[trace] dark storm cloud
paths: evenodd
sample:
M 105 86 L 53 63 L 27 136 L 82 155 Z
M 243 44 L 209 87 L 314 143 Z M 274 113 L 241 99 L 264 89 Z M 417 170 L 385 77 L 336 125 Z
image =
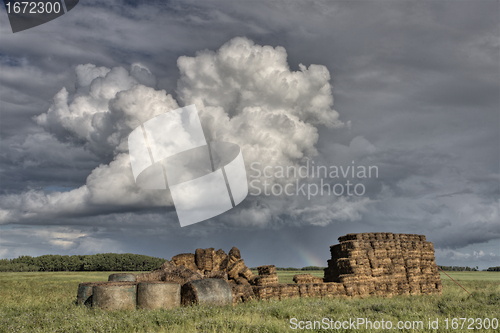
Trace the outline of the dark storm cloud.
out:
M 353 158 L 358 164 L 378 165 L 380 178 L 364 180 L 370 202 L 353 211 L 342 210 L 352 206 L 335 206 L 330 198 L 300 199 L 252 198 L 238 210 L 185 230 L 178 227 L 175 214 L 171 209 L 111 206 L 55 217 L 48 215 L 21 221 L 28 225 L 60 225 L 36 238 L 38 231 L 27 229 L 2 229 L 2 256 L 20 255 L 32 243 L 31 255 L 42 252 L 79 253 L 97 251 L 130 251 L 126 244 L 134 244 L 136 251 L 161 256 L 166 242 L 172 242 L 165 251 L 170 255 L 200 247 L 218 246 L 226 249 L 241 243 L 246 256 L 261 257 L 272 251 L 279 253 L 272 260 L 297 265 L 310 264 L 278 251 L 292 240 L 326 262 L 324 247 L 336 243 L 336 237 L 349 232 L 378 231 L 427 233 L 438 249 L 444 264 L 469 260 L 488 264 L 500 254 L 481 249 L 500 239 L 498 219 L 499 201 L 499 34 L 498 2 L 492 1 L 401 1 L 368 2 L 276 1 L 268 2 L 240 1 L 136 2 L 85 1 L 68 14 L 43 26 L 12 35 L 5 19 L 0 19 L 0 63 L 1 137 L 0 164 L 2 193 L 19 194 L 34 189 L 78 188 L 100 163 L 108 164 L 111 160 L 91 153 L 74 142 L 58 141 L 38 127 L 31 117 L 47 112 L 55 94 L 64 86 L 71 93 L 75 91 L 74 67 L 87 63 L 108 67 L 123 66 L 128 70 L 135 61 L 145 65 L 158 79 L 156 87 L 165 89 L 175 97 L 178 76 L 177 57 L 184 55 L 193 56 L 202 49 L 215 50 L 235 36 L 247 36 L 260 45 L 285 46 L 291 70 L 298 70 L 299 63 L 325 65 L 330 72 L 336 109 L 344 122 L 351 121 L 351 128 L 332 131 L 319 125 L 318 163 L 348 165 Z M 247 240 L 237 234 L 242 227 L 253 235 Z M 74 225 L 95 226 L 98 231 L 79 229 Z M 304 227 L 304 223 L 319 223 L 325 227 Z M 249 258 L 250 263 L 261 264 L 257 259 Z M 139 235 L 134 243 L 131 233 Z M 8 245 L 3 240 L 12 236 Z

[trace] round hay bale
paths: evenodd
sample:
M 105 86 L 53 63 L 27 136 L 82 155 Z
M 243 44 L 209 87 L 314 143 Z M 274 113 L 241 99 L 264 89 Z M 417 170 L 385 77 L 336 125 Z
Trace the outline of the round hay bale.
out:
M 104 310 L 133 310 L 136 306 L 136 301 L 137 287 L 136 283 L 130 282 L 120 282 L 116 283 L 111 283 L 96 285 L 93 287 L 92 302 L 92 306 L 100 308 Z
M 91 305 L 92 301 L 93 285 L 94 287 L 95 283 L 90 282 L 88 283 L 80 283 L 78 287 L 77 295 L 77 299 L 76 303 L 79 305 L 85 304 L 86 305 Z
M 115 273 L 117 274 L 113 274 L 109 275 L 108 280 L 108 281 L 113 282 L 135 282 L 136 280 L 136 276 L 135 274 L 127 273 Z
M 233 298 L 230 286 L 225 280 L 219 279 L 203 279 L 189 282 L 183 285 L 181 289 L 181 302 L 183 305 L 198 304 L 204 304 L 224 306 L 233 304 Z
M 156 282 L 144 282 L 137 285 L 137 307 L 147 309 L 171 309 L 180 306 L 181 297 L 180 296 L 181 285 L 176 283 Z

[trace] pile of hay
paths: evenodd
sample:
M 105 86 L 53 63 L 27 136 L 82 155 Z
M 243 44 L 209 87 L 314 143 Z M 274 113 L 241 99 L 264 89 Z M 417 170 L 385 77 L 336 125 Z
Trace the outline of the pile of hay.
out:
M 406 234 L 378 233 L 347 234 L 339 239 L 340 244 L 330 246 L 331 258 L 325 271 L 324 278 L 314 277 L 310 274 L 298 274 L 293 277 L 294 284 L 279 284 L 275 265 L 258 266 L 258 276 L 254 275 L 245 264 L 238 249 L 234 246 L 227 255 L 222 249 L 216 251 L 212 248 L 196 250 L 194 254 L 190 253 L 178 254 L 155 271 L 136 275 L 125 273 L 111 274 L 108 282 L 82 283 L 78 287 L 77 303 L 90 305 L 109 310 L 131 309 L 136 307 L 145 308 L 171 308 L 185 304 L 207 304 L 216 305 L 235 304 L 253 299 L 285 299 L 297 297 L 345 297 L 374 295 L 389 296 L 397 294 L 442 294 L 442 285 L 435 260 L 433 244 L 426 241 L 425 236 Z
M 339 282 L 343 283 L 348 296 L 375 294 L 390 296 L 396 294 L 430 294 L 442 292 L 442 285 L 435 261 L 433 243 L 427 242 L 424 235 L 382 233 L 363 233 L 359 234 L 349 234 L 339 238 L 340 244 L 331 246 L 330 250 L 332 258 L 328 261 L 328 266 L 325 270 L 324 281 L 329 282 Z
M 183 284 L 190 281 L 202 279 L 203 275 L 199 271 L 194 271 L 182 265 L 180 266 L 175 266 L 169 262 L 165 262 L 160 268 L 154 271 L 147 273 L 138 274 L 136 277 L 136 281 L 140 282 L 161 281 Z
M 184 285 L 192 281 L 204 279 L 221 279 L 227 281 L 231 287 L 233 304 L 240 302 L 245 302 L 254 298 L 254 293 L 250 284 L 253 284 L 256 277 L 245 264 L 238 249 L 234 246 L 227 255 L 222 249 L 215 251 L 214 248 L 202 249 L 196 249 L 195 253 L 184 253 L 174 256 L 169 262 L 165 262 L 160 268 L 152 272 L 137 275 L 137 281 L 164 281 L 175 282 Z M 187 290 L 184 294 L 188 295 Z
M 154 271 L 137 275 L 136 280 L 140 282 L 145 281 L 161 281 L 174 282 L 183 285 L 191 281 L 203 279 L 220 279 L 228 281 L 233 292 L 233 300 L 235 303 L 252 299 L 254 296 L 253 291 L 250 285 L 255 283 L 256 276 L 251 271 L 245 264 L 238 249 L 234 246 L 227 255 L 222 249 L 215 251 L 214 248 L 202 249 L 196 249 L 195 254 L 187 253 L 179 254 L 171 258 L 170 262 L 165 262 L 160 268 Z M 275 279 L 277 284 L 277 276 L 274 270 Z

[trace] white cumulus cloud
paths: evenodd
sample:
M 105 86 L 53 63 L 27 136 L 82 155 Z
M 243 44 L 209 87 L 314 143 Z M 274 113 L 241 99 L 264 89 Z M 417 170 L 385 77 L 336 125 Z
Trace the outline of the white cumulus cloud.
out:
M 177 63 L 180 73 L 177 89 L 178 103 L 167 91 L 154 89 L 157 79 L 143 64 L 132 64 L 130 71 L 122 67 L 108 68 L 88 64 L 76 66 L 76 91 L 71 95 L 65 87 L 56 94 L 48 111 L 34 118 L 37 123 L 61 142 L 71 146 L 83 147 L 104 162 L 91 172 L 83 186 L 66 192 L 47 192 L 33 190 L 3 197 L 0 218 L 3 223 L 35 218 L 93 214 L 100 211 L 119 210 L 172 205 L 172 200 L 165 192 L 142 190 L 136 186 L 131 171 L 127 143 L 128 134 L 147 120 L 185 105 L 196 104 L 207 141 L 218 140 L 236 143 L 241 147 L 248 168 L 254 160 L 264 165 L 297 165 L 306 158 L 315 156 L 319 124 L 331 129 L 345 126 L 334 109 L 329 70 L 321 65 L 300 66 L 298 71 L 291 70 L 287 62 L 287 53 L 283 47 L 261 46 L 246 38 L 234 38 L 215 51 L 203 50 L 193 57 L 181 56 Z M 340 217 L 351 220 L 359 216 L 362 206 L 350 207 L 342 200 L 339 213 L 320 209 L 321 217 L 305 219 L 315 224 L 327 224 L 325 219 Z M 293 213 L 311 215 L 315 210 Z

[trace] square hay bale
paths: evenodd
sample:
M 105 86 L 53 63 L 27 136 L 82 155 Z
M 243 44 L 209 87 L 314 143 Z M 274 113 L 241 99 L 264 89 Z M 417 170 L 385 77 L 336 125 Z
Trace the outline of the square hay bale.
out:
M 412 282 L 414 283 L 409 283 L 409 287 L 410 293 L 411 294 L 417 295 L 421 293 L 421 287 L 420 283 L 416 283 Z
M 422 272 L 420 268 L 420 267 L 416 266 L 418 267 L 408 267 L 407 270 L 406 269 L 408 275 L 420 275 Z
M 255 285 L 261 286 L 265 286 L 277 284 L 279 283 L 279 280 L 277 274 L 272 275 L 258 276 L 257 276 L 254 281 Z
M 387 250 L 383 248 L 375 248 L 374 250 L 374 254 L 376 258 L 386 260 L 384 259 L 388 259 L 387 252 Z
M 320 295 L 320 284 L 314 283 L 310 283 L 312 284 L 307 284 L 308 292 L 311 298 L 312 297 L 319 297 Z
M 250 283 L 243 277 L 237 277 L 235 280 L 235 282 L 239 285 L 250 285 Z
M 344 283 L 345 291 L 346 291 L 346 295 L 350 297 L 357 295 L 357 288 L 355 283 Z
M 265 265 L 257 267 L 258 273 L 261 276 L 272 275 L 276 274 L 276 269 L 275 265 Z
M 340 246 L 340 250 L 343 251 L 347 251 L 358 250 L 362 248 L 361 245 L 362 243 L 356 240 L 349 240 L 351 241 L 346 241 L 341 243 Z
M 234 279 L 238 278 L 240 272 L 242 272 L 247 268 L 245 264 L 244 263 L 243 259 L 240 259 L 228 267 L 228 277 L 232 279 Z
M 416 258 L 408 258 L 406 261 L 406 267 L 409 268 L 419 267 L 420 265 L 420 259 Z
M 367 258 L 367 254 L 366 250 L 352 250 L 347 252 L 347 257 L 350 258 L 354 259 L 363 258 Z
M 266 299 L 266 290 L 264 286 L 252 286 L 252 289 L 256 298 L 259 299 Z
M 336 295 L 336 294 L 338 290 L 337 285 L 339 284 L 335 283 L 325 283 L 327 290 L 327 294 L 330 295 Z
M 343 283 L 354 283 L 358 282 L 358 276 L 353 275 L 349 274 L 345 274 L 347 275 L 340 275 L 339 277 L 339 281 Z
M 326 297 L 328 294 L 328 286 L 326 284 L 322 283 L 318 283 L 318 288 L 319 296 L 324 297 Z
M 212 270 L 217 271 L 217 270 L 224 271 L 227 267 L 227 259 L 228 257 L 226 253 L 221 249 L 220 249 L 216 251 L 213 258 L 213 266 Z M 225 265 L 222 264 L 225 262 Z
M 359 265 L 370 266 L 370 260 L 366 257 L 364 258 L 357 258 L 356 260 L 356 264 Z
M 310 274 L 298 274 L 293 276 L 293 281 L 296 283 L 311 283 L 312 281 L 313 276 Z
M 370 292 L 370 290 L 366 283 L 357 283 L 356 287 L 357 291 L 357 294 L 361 296 L 365 296 L 369 294 Z
M 384 293 L 388 292 L 388 285 L 385 283 L 378 283 L 374 284 L 374 290 L 375 294 L 380 295 L 384 294 Z
M 393 294 L 397 294 L 399 289 L 398 290 L 399 286 L 398 283 L 394 282 L 390 282 L 386 284 L 386 288 L 388 293 Z
M 246 302 L 250 300 L 255 298 L 254 290 L 253 290 L 252 286 L 248 285 L 244 285 L 230 284 L 233 295 L 233 301 L 236 294 L 236 299 L 240 302 Z
M 233 248 L 229 251 L 228 256 L 230 261 L 236 261 L 240 259 L 241 259 L 241 254 L 239 249 L 235 247 L 231 247 Z
M 196 249 L 195 254 L 195 262 L 199 270 L 203 272 L 207 271 L 211 271 L 213 268 L 213 262 L 215 254 L 215 252 L 214 248 L 202 249 L 198 248 L 200 249 Z
M 408 295 L 409 293 L 409 286 L 407 282 L 399 282 L 398 285 L 398 293 L 402 295 Z
M 308 288 L 308 284 L 298 284 L 297 287 L 298 285 L 299 296 L 302 297 L 309 297 Z
M 391 259 L 387 257 L 383 258 L 380 258 L 379 261 L 380 261 L 382 266 L 389 266 L 393 265 L 393 263 Z
M 372 268 L 372 274 L 374 277 L 378 277 L 383 275 L 384 273 L 384 269 L 382 268 Z
M 245 279 L 250 280 L 254 275 L 248 267 L 245 267 L 241 272 L 240 270 L 239 275 L 245 278 Z
M 403 265 L 405 265 L 405 261 L 403 257 L 402 256 L 398 258 L 392 258 L 391 260 L 392 264 L 397 265 L 405 266 Z

